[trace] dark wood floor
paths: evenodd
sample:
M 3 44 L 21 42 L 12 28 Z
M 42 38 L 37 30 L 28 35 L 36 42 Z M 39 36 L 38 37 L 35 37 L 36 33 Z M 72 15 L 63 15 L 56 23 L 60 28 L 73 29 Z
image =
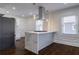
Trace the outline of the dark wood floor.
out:
M 49 46 L 43 49 L 39 52 L 39 55 L 79 55 L 79 47 L 75 47 L 61 44 L 55 43 L 54 43 Z M 22 39 L 16 42 L 16 48 L 14 49 L 0 50 L 0 55 L 36 55 L 36 54 L 24 49 L 24 39 Z

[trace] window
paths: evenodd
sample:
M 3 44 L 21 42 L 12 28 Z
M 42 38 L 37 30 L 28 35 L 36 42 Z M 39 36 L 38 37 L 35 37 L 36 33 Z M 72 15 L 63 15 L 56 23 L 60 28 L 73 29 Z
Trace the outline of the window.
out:
M 68 17 L 63 17 L 62 20 L 62 33 L 67 34 L 77 34 L 76 26 L 77 22 L 76 23 L 77 19 L 76 21 L 76 16 L 66 16 Z

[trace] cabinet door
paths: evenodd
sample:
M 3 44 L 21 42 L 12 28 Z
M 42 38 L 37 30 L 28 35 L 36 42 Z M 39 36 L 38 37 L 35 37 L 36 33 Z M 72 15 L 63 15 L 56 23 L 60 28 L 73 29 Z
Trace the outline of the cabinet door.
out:
M 31 34 L 30 33 L 26 33 L 25 45 L 25 46 L 28 50 L 32 50 L 33 48 L 33 43 L 31 38 Z
M 53 43 L 53 41 L 54 33 L 47 33 L 39 35 L 38 39 L 39 37 L 39 50 L 40 50 L 48 46 Z
M 26 33 L 25 44 L 25 48 L 35 53 L 39 53 L 37 51 L 37 38 L 35 34 L 31 33 Z
M 38 50 L 38 45 L 37 47 L 38 43 L 37 45 L 37 39 L 38 39 L 36 34 L 32 33 L 30 36 L 30 43 L 31 47 L 30 45 L 32 51 L 35 53 L 38 53 L 37 48 Z

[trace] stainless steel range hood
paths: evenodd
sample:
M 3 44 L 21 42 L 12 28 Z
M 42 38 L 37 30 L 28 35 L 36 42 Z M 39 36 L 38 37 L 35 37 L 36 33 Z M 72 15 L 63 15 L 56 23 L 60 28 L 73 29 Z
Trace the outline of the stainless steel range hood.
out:
M 45 17 L 45 8 L 41 6 L 39 6 L 38 11 L 39 16 L 38 20 L 43 20 Z
M 39 6 L 38 9 L 38 19 L 36 21 L 36 27 L 35 32 L 45 32 L 43 28 L 44 24 L 45 12 L 45 8 L 41 6 Z

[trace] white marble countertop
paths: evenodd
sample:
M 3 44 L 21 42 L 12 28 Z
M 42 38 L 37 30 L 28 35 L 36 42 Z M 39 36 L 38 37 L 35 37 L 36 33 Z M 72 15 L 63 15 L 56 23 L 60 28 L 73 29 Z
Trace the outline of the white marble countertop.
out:
M 33 31 L 29 31 L 24 33 L 32 33 L 39 34 L 50 33 L 54 33 L 50 31 L 38 32 Z

